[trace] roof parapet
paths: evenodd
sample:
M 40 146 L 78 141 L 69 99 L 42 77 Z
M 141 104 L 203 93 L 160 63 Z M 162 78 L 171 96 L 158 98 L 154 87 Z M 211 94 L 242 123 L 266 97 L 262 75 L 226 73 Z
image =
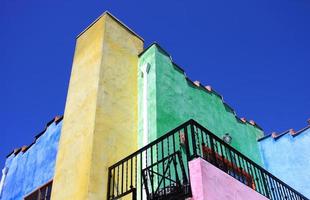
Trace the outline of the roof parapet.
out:
M 307 126 L 295 132 L 293 136 L 296 136 L 302 133 L 308 129 L 310 128 L 310 124 L 307 125 Z
M 198 88 L 200 88 L 209 93 L 211 93 L 217 95 L 222 101 L 224 105 L 225 106 L 229 108 L 235 116 L 237 120 L 241 121 L 239 122 L 247 123 L 246 118 L 242 118 L 240 119 L 237 115 L 235 111 L 230 105 L 225 102 L 223 96 L 220 94 L 209 85 L 204 86 L 199 80 L 193 81 L 188 77 L 183 69 L 173 61 L 171 55 L 163 48 L 156 42 L 153 42 L 153 43 L 143 50 L 138 56 L 140 57 L 149 49 L 154 45 L 162 51 L 166 56 L 170 58 L 170 60 L 174 67 L 177 67 L 183 74 L 186 80 L 192 85 Z M 256 128 L 260 129 L 262 132 L 263 130 L 257 123 L 252 120 L 253 123 L 249 122 L 248 123 Z
M 196 80 L 195 82 L 194 80 L 194 84 L 198 87 L 200 87 L 200 82 Z
M 246 118 L 242 117 L 243 118 L 240 118 L 242 122 L 246 123 L 247 122 Z
M 310 128 L 309 118 L 307 121 L 308 125 L 305 127 L 297 131 L 296 131 L 293 129 L 292 128 L 285 131 L 281 133 L 272 132 L 272 133 L 261 138 L 260 138 L 257 140 L 258 142 L 270 137 L 270 136 L 274 139 L 276 140 L 285 135 L 288 133 L 293 137 L 295 137 L 299 135 L 305 131 Z
M 24 145 L 21 149 L 22 152 L 24 153 L 28 148 L 28 146 Z
M 250 120 L 249 123 L 254 126 L 256 125 L 255 121 L 254 120 Z
M 44 130 L 39 133 L 39 134 L 35 136 L 35 140 L 29 145 L 25 145 L 19 148 L 15 148 L 12 152 L 7 155 L 6 158 L 7 158 L 13 154 L 14 154 L 15 157 L 18 153 L 22 152 L 25 153 L 30 147 L 36 143 L 37 139 L 43 135 L 46 131 L 49 126 L 53 123 L 55 122 L 56 126 L 61 120 L 62 122 L 63 116 L 58 115 L 56 116 L 53 119 L 47 123 Z
M 212 92 L 212 87 L 210 85 L 206 85 L 208 86 L 205 86 L 205 90 L 206 89 L 210 92 Z

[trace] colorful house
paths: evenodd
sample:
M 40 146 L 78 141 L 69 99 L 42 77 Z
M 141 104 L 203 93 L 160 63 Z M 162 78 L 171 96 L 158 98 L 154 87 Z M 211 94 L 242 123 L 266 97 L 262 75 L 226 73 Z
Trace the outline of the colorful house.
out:
M 198 81 L 190 80 L 164 49 L 155 43 L 144 49 L 144 42 L 142 38 L 107 11 L 77 36 L 76 46 L 64 116 L 53 119 L 42 133 L 37 136 L 33 144 L 14 150 L 7 158 L 0 184 L 0 200 L 24 199 L 28 200 L 49 199 L 57 200 L 138 199 L 191 199 L 196 200 L 227 199 L 307 199 L 306 197 L 283 182 L 264 169 L 264 163 L 269 170 L 271 160 L 261 141 L 257 143 L 258 139 L 264 136 L 263 130 L 253 121 L 238 117 L 235 112 L 211 86 L 204 86 Z M 271 168 L 272 172 L 278 173 Z
M 307 183 L 310 179 L 310 173 L 308 169 L 310 169 L 310 120 L 308 120 L 308 126 L 298 131 L 291 129 L 279 134 L 273 133 L 264 137 L 259 140 L 259 144 L 263 162 L 265 168 L 276 176 L 280 178 L 288 184 L 296 189 L 301 192 L 308 197 L 310 197 L 310 189 Z
M 45 129 L 39 134 L 35 138 L 34 142 L 28 146 L 24 146 L 13 151 L 7 156 L 6 162 L 3 171 L 0 190 L 0 199 L 34 199 L 30 197 L 37 196 L 37 189 L 45 189 L 45 196 L 50 196 L 52 180 L 53 181 L 55 164 L 57 153 L 59 138 L 61 133 L 62 121 L 62 117 L 56 117 L 47 124 Z

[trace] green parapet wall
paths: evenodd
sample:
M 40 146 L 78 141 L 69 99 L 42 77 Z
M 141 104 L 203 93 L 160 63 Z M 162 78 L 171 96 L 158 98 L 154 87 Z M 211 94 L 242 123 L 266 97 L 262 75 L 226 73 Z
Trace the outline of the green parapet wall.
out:
M 257 125 L 238 118 L 232 108 L 225 103 L 220 95 L 213 90 L 209 91 L 202 86 L 194 83 L 186 77 L 183 70 L 173 63 L 168 53 L 157 44 L 153 44 L 141 54 L 139 60 L 138 83 L 138 112 L 139 146 L 141 147 L 166 133 L 189 119 L 193 119 L 204 126 L 219 137 L 222 138 L 225 133 L 229 133 L 232 138 L 231 145 L 257 163 L 262 165 L 261 159 L 257 142 L 257 139 L 263 136 L 263 132 Z M 148 73 L 144 72 L 148 68 Z

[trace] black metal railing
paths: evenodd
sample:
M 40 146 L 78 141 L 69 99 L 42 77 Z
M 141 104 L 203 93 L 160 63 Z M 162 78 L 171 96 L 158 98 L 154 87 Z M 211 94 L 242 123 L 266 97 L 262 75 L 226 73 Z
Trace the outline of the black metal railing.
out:
M 176 128 L 110 167 L 109 168 L 108 193 L 107 200 L 119 199 L 126 196 L 133 196 L 130 198 L 139 200 L 146 199 L 152 200 L 179 199 L 184 199 L 191 196 L 190 181 L 188 162 L 194 158 L 201 157 L 221 170 L 225 172 L 249 187 L 270 199 L 275 200 L 307 200 L 307 198 L 280 180 L 255 163 L 205 128 L 193 120 L 189 121 Z

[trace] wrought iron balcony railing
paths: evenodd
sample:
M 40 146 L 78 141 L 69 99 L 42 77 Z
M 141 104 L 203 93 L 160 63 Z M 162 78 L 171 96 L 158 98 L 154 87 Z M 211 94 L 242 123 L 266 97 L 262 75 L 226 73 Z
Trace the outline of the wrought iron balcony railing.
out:
M 107 199 L 110 200 L 118 199 L 129 196 L 133 199 L 163 200 L 174 199 L 184 199 L 191 196 L 190 182 L 188 162 L 194 158 L 201 157 L 223 171 L 259 193 L 272 200 L 308 200 L 304 196 L 274 176 L 229 145 L 205 128 L 193 120 L 189 121 L 176 128 L 110 167 L 109 168 L 108 193 Z

